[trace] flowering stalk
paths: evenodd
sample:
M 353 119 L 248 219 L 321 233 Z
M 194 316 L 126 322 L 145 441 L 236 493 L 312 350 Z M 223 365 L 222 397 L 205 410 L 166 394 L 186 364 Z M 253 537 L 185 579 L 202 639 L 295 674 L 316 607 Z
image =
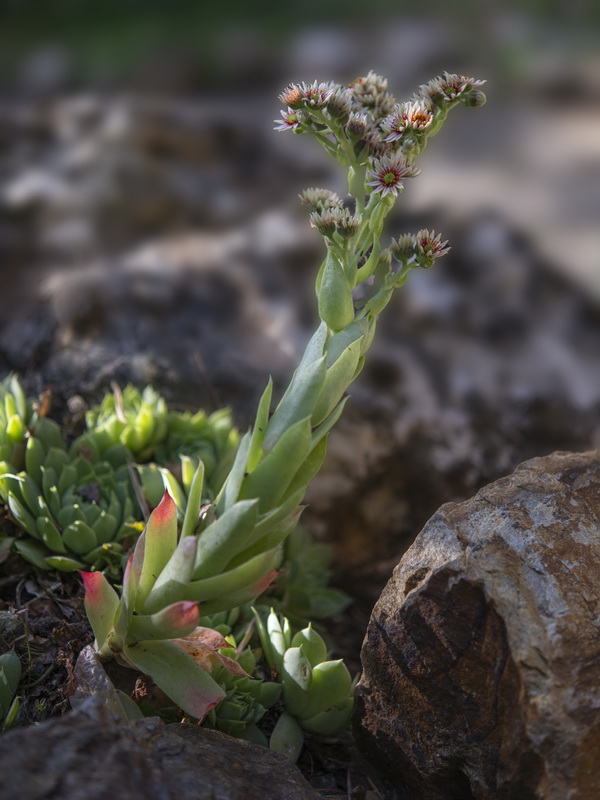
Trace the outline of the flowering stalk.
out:
M 343 412 L 346 391 L 361 370 L 374 335 L 377 318 L 413 267 L 429 267 L 448 250 L 440 236 L 425 230 L 403 236 L 382 249 L 381 238 L 385 221 L 407 179 L 419 174 L 413 162 L 454 104 L 480 105 L 484 98 L 475 80 L 446 74 L 424 86 L 412 102 L 400 107 L 388 91 L 386 81 L 372 73 L 345 88 L 333 84 L 291 85 L 280 97 L 287 107 L 277 128 L 313 136 L 348 169 L 349 198 L 344 202 L 330 191 L 310 189 L 300 198 L 311 212 L 311 221 L 323 237 L 327 251 L 315 282 L 320 325 L 309 342 L 284 396 L 271 416 L 272 381 L 267 385 L 258 407 L 254 425 L 241 440 L 228 476 L 213 503 L 203 503 L 204 470 L 202 461 L 186 486 L 185 515 L 178 535 L 176 507 L 168 492 L 152 514 L 129 562 L 120 598 L 100 573 L 84 573 L 86 606 L 102 658 L 115 658 L 146 673 L 186 712 L 202 719 L 224 696 L 223 688 L 208 674 L 219 654 L 204 641 L 204 647 L 190 647 L 189 636 L 198 641 L 198 617 L 237 607 L 261 594 L 277 574 L 282 559 L 282 544 L 297 524 L 305 491 L 324 459 L 328 434 Z M 268 658 L 270 651 L 278 668 L 291 676 L 282 689 L 289 711 L 281 725 L 296 745 L 300 729 L 326 731 L 347 721 L 351 705 L 351 682 L 342 662 L 326 662 L 313 632 L 301 632 L 302 641 L 288 638 L 272 624 L 263 643 Z M 267 645 L 283 635 L 282 647 Z

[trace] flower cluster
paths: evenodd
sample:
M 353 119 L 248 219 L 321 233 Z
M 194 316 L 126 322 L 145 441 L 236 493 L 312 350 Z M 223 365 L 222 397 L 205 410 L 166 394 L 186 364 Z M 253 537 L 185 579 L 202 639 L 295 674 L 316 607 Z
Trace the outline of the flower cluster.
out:
M 396 240 L 392 240 L 390 247 L 391 254 L 403 265 L 407 265 L 414 261 L 415 266 L 423 267 L 427 269 L 433 267 L 436 259 L 448 253 L 451 248 L 446 246 L 449 242 L 441 240 L 441 234 L 437 234 L 433 231 L 422 229 L 416 234 L 404 234 Z
M 428 99 L 434 105 L 448 105 L 460 100 L 468 105 L 481 105 L 485 102 L 485 98 L 480 91 L 480 87 L 484 85 L 486 81 L 452 73 L 444 72 L 444 73 L 419 87 L 420 96 Z M 468 101 L 475 94 L 476 102 Z

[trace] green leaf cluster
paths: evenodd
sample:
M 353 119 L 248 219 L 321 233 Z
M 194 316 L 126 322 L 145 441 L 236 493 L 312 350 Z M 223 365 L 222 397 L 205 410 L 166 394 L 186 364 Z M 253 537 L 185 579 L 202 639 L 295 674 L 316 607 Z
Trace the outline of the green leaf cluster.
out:
M 271 736 L 270 747 L 295 761 L 301 752 L 305 732 L 319 734 L 333 734 L 345 729 L 349 723 L 353 706 L 354 683 L 342 660 L 328 660 L 326 643 L 311 625 L 293 635 L 289 621 L 272 611 L 265 622 L 257 613 L 257 626 L 266 661 L 282 685 L 285 710 L 279 719 Z

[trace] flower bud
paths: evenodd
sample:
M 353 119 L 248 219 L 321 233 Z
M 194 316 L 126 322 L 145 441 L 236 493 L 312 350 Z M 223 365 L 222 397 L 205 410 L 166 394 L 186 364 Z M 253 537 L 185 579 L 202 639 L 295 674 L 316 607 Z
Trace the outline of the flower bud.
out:
M 308 188 L 299 195 L 301 204 L 309 207 L 310 211 L 321 212 L 326 209 L 332 209 L 341 206 L 341 200 L 336 193 L 326 189 L 318 188 Z
M 333 210 L 329 208 L 324 210 L 321 212 L 315 212 L 311 213 L 310 218 L 311 224 L 318 230 L 321 235 L 328 238 L 332 238 L 336 230 L 336 223 L 333 214 Z
M 327 101 L 326 108 L 331 118 L 338 121 L 347 122 L 350 115 L 352 98 L 350 92 L 346 89 L 339 88 L 333 92 Z
M 478 89 L 474 89 L 468 94 L 466 96 L 463 101 L 464 105 L 468 107 L 479 107 L 483 106 L 486 102 L 486 96 L 484 92 Z
M 346 131 L 349 137 L 354 140 L 359 140 L 364 137 L 368 129 L 368 119 L 367 114 L 352 112 L 349 117 L 346 127 Z
M 407 233 L 400 236 L 397 240 L 393 239 L 390 246 L 390 250 L 393 257 L 398 261 L 404 264 L 411 260 L 415 254 L 416 243 L 415 236 Z

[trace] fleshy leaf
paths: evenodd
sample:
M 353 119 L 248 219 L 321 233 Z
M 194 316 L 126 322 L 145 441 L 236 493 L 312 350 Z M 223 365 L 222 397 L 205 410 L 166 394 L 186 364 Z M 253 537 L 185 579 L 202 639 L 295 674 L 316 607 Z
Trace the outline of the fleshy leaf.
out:
M 138 607 L 140 607 L 150 591 L 158 577 L 175 551 L 177 544 L 177 508 L 169 493 L 166 490 L 160 503 L 151 514 L 145 531 L 144 556 L 138 588 Z
M 138 669 L 152 678 L 160 689 L 186 713 L 191 715 L 201 721 L 225 696 L 225 692 L 199 664 L 176 644 L 170 641 L 154 641 L 152 642 L 141 642 L 133 646 L 125 646 L 124 651 L 126 656 Z
M 129 629 L 130 634 L 137 640 L 171 639 L 177 637 L 186 636 L 194 631 L 198 623 L 199 615 L 197 603 L 188 601 L 182 601 L 173 604 L 152 615 L 145 615 L 133 616 Z
M 304 735 L 297 721 L 288 713 L 284 712 L 279 719 L 271 735 L 269 746 L 271 750 L 286 756 L 293 762 L 297 761 L 303 746 L 304 740 Z
M 101 649 L 108 635 L 112 629 L 119 603 L 118 595 L 101 572 L 81 572 L 85 590 L 85 598 L 84 603 L 87 615 L 95 635 L 97 648 Z

